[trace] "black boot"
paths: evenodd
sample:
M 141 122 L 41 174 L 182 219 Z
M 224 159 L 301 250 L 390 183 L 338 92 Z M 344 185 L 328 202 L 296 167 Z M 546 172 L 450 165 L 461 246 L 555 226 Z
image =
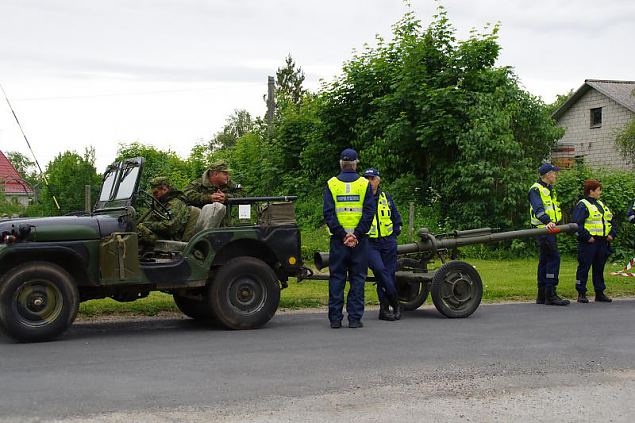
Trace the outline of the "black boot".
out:
M 545 304 L 545 287 L 543 286 L 539 286 L 537 291 L 536 304 Z
M 606 302 L 608 303 L 612 302 L 612 299 L 605 295 L 603 291 L 599 291 L 595 293 L 595 302 Z
M 565 306 L 570 304 L 569 300 L 560 298 L 557 294 L 555 286 L 547 286 L 545 289 L 545 305 L 552 305 Z
M 400 320 L 402 315 L 402 307 L 397 297 L 390 303 L 393 309 L 394 320 Z
M 379 320 L 394 321 L 395 319 L 394 313 L 390 311 L 389 304 L 387 300 L 380 300 L 380 302 L 379 317 L 378 315 Z
M 587 297 L 585 292 L 580 292 L 578 295 L 577 302 L 582 303 L 588 303 L 589 301 Z

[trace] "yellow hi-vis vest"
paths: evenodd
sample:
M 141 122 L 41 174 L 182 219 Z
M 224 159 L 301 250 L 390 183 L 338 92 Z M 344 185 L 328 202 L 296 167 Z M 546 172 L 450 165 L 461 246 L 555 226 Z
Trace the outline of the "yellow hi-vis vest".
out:
M 391 210 L 385 193 L 381 192 L 378 200 L 376 213 L 369 231 L 368 234 L 370 238 L 386 237 L 393 233 L 393 224 L 391 218 Z
M 538 188 L 545 212 L 548 215 L 552 222 L 557 223 L 561 221 L 562 217 L 562 213 L 560 208 L 560 204 L 557 200 L 555 190 L 553 190 L 553 195 L 548 188 L 536 182 L 529 189 Z M 537 218 L 531 205 L 530 206 L 530 214 L 531 224 L 539 228 L 545 227 L 545 225 Z
M 588 231 L 593 236 L 608 236 L 612 228 L 611 222 L 613 215 L 609 208 L 599 200 L 595 200 L 602 208 L 605 213 L 601 213 L 597 205 L 593 204 L 586 199 L 582 199 L 578 203 L 583 203 L 587 208 L 589 215 L 584 223 L 584 229 Z
M 332 194 L 334 201 L 336 215 L 340 224 L 347 233 L 353 233 L 362 217 L 362 212 L 365 196 L 369 182 L 366 178 L 361 177 L 352 182 L 345 182 L 341 181 L 334 176 L 328 182 L 328 186 Z

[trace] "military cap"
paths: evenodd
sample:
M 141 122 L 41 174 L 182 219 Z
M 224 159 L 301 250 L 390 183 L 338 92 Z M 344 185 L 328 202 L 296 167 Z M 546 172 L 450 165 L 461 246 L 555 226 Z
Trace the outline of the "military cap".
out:
M 163 176 L 159 176 L 152 178 L 149 182 L 150 188 L 156 188 L 162 186 L 172 187 L 171 186 L 171 185 L 168 178 Z
M 230 169 L 225 161 L 221 160 L 222 161 L 217 161 L 211 164 L 209 168 L 210 173 L 211 172 L 231 172 L 231 169 Z

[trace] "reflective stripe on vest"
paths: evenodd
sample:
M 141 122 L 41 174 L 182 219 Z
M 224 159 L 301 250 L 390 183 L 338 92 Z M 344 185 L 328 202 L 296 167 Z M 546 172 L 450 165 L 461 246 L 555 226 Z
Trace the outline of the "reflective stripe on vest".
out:
M 582 199 L 578 203 L 583 203 L 587 208 L 589 215 L 584 223 L 584 228 L 593 236 L 608 236 L 612 228 L 611 221 L 613 217 L 612 213 L 600 200 L 596 200 L 598 204 L 602 207 L 604 213 L 601 213 L 597 205 L 593 204 L 586 199 Z
M 368 233 L 370 238 L 386 237 L 393 233 L 393 225 L 391 217 L 392 213 L 385 193 L 381 192 L 378 199 L 376 212 L 370 229 Z M 378 225 L 378 219 L 379 221 L 379 228 Z
M 556 192 L 553 189 L 551 194 L 549 189 L 538 183 L 534 183 L 530 189 L 538 188 L 545 212 L 548 215 L 552 222 L 557 223 L 561 221 L 562 217 L 562 213 L 560 208 L 560 204 L 557 200 Z M 530 214 L 531 224 L 539 228 L 545 227 L 545 224 L 542 223 L 534 213 L 533 207 L 530 204 Z
M 352 182 L 345 182 L 341 181 L 334 176 L 327 183 L 333 197 L 336 215 L 340 224 L 347 233 L 352 233 L 357 226 L 362 216 L 363 205 L 367 188 L 369 183 L 367 179 L 361 177 Z

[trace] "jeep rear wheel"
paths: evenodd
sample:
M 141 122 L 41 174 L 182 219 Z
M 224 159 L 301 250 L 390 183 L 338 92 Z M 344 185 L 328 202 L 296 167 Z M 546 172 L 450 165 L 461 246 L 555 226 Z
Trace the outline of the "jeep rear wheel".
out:
M 63 269 L 55 264 L 40 262 L 19 265 L 6 274 L 0 282 L 0 323 L 9 336 L 21 342 L 37 342 L 50 340 L 61 334 L 74 320 L 77 314 L 79 305 L 79 298 L 78 291 L 71 276 Z
M 210 300 L 215 315 L 224 326 L 231 329 L 250 329 L 257 328 L 267 323 L 274 315 L 278 307 L 280 298 L 280 287 L 276 275 L 268 265 L 259 259 L 251 257 L 240 257 L 231 260 L 222 266 L 214 278 L 209 289 Z

